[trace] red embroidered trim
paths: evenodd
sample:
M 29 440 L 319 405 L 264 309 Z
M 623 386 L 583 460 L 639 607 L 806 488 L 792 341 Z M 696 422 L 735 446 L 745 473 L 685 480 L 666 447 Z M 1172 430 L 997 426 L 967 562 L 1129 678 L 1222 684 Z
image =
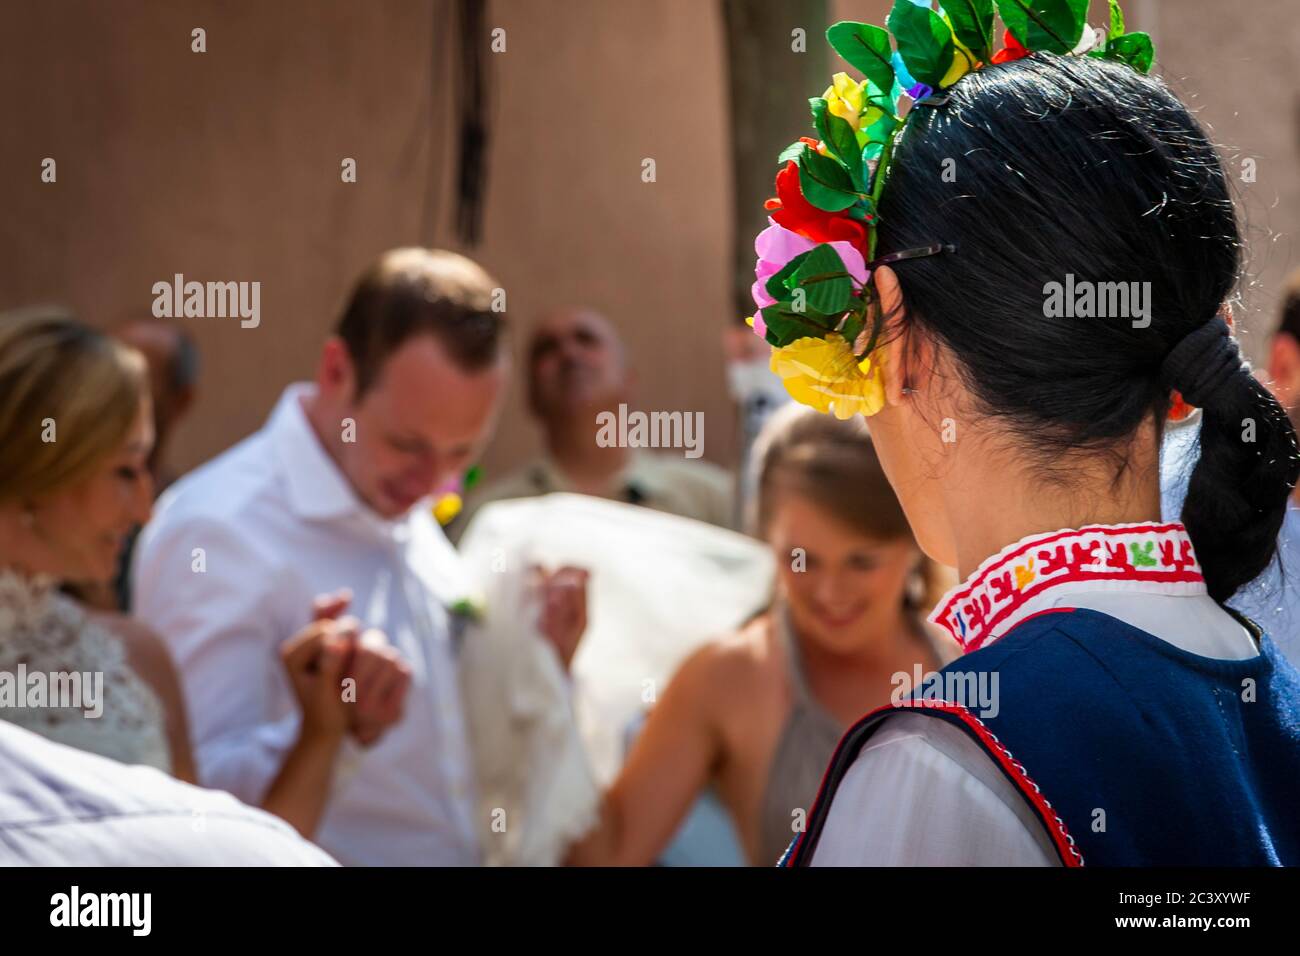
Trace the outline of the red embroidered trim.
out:
M 1053 821 L 1055 825 L 1046 826 L 1065 867 L 1084 867 L 1084 859 L 1066 825 L 1023 766 L 977 716 L 962 705 L 945 701 L 921 700 L 900 702 L 899 707 L 889 709 L 938 710 L 957 716 L 974 732 L 978 739 L 1005 771 L 1017 787 L 1029 800 L 1044 821 Z
M 970 579 L 947 594 L 929 620 L 947 629 L 968 653 L 993 640 L 992 634 L 1039 594 L 1052 587 L 1067 583 L 1131 581 L 1152 584 L 1199 584 L 1204 580 L 1184 527 L 1178 523 L 1109 526 L 1095 525 L 1032 537 L 989 559 Z M 1124 538 L 1148 534 L 1163 535 L 1158 554 L 1150 554 L 1155 541 L 1147 541 L 1143 557 L 1158 567 L 1133 566 L 1139 555 L 1135 549 L 1132 560 Z M 1021 566 L 1016 562 L 1028 554 L 1028 561 Z
M 833 801 L 834 793 L 827 793 L 832 771 L 839 758 L 845 742 L 862 725 L 884 715 L 906 708 L 914 711 L 939 710 L 957 717 L 975 734 L 977 740 L 1005 772 L 1019 791 L 1023 793 L 1037 812 L 1056 848 L 1064 866 L 1077 868 L 1085 865 L 1083 856 L 1063 821 L 1023 766 L 977 716 L 962 705 L 942 700 L 910 700 L 880 707 L 865 715 L 848 730 L 837 747 L 824 775 L 809 816 L 815 819 L 823 801 L 829 797 Z M 800 857 L 809 832 L 805 830 L 799 833 L 778 865 L 790 868 L 808 863 Z

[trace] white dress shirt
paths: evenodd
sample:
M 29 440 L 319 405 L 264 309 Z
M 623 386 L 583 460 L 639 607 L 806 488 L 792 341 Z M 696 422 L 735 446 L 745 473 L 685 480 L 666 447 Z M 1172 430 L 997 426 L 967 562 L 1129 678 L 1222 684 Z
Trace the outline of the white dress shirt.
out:
M 133 766 L 49 741 L 15 725 L 0 721 L 0 866 L 331 866 L 335 862 L 278 818 L 240 803 L 228 794 L 187 785 L 151 767 Z
M 230 791 L 251 804 L 260 802 L 296 736 L 301 716 L 277 650 L 309 620 L 312 598 L 347 586 L 354 594 L 348 613 L 383 631 L 413 670 L 402 719 L 367 750 L 347 743 L 316 840 L 343 864 L 392 865 L 471 865 L 479 862 L 471 769 L 458 690 L 450 606 L 466 595 L 459 559 L 423 501 L 399 520 L 383 520 L 362 503 L 316 438 L 302 406 L 312 387 L 298 384 L 286 390 L 264 428 L 175 484 L 161 499 L 138 544 L 133 571 L 135 612 L 167 641 L 182 675 L 201 782 Z
M 891 715 L 860 752 L 839 785 L 811 863 L 820 866 L 1057 866 L 1061 864 L 1048 834 L 1013 784 L 1000 772 L 986 752 L 959 727 L 914 712 Z M 1022 616 L 1057 607 L 1089 608 L 1115 617 L 1193 654 L 1235 660 L 1253 658 L 1260 652 L 1249 632 L 1204 593 L 1162 594 L 1115 590 L 1089 582 L 1058 584 L 1024 604 Z

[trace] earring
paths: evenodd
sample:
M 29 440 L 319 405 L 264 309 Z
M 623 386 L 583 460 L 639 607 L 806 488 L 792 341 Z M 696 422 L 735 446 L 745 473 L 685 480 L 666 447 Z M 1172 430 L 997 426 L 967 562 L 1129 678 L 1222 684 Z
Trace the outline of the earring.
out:
M 906 602 L 913 608 L 920 608 L 925 600 L 927 592 L 927 582 L 922 572 L 918 569 L 912 572 L 907 579 L 905 587 Z

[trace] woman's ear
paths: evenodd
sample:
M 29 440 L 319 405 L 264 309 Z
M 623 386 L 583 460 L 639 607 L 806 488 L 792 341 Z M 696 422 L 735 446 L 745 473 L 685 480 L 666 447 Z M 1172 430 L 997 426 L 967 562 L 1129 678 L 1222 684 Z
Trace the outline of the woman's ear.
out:
M 885 324 L 884 339 L 885 398 L 888 405 L 899 405 L 907 398 L 903 390 L 908 378 L 907 355 L 900 321 L 903 314 L 903 298 L 896 274 L 887 266 L 879 266 L 873 273 L 872 280 L 878 296 L 882 319 Z

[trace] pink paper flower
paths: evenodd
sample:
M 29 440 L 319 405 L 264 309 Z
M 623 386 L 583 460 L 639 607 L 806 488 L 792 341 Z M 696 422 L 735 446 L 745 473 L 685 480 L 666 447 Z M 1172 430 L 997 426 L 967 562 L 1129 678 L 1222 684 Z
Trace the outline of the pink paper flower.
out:
M 820 244 L 804 237 L 778 224 L 769 217 L 770 225 L 755 238 L 756 261 L 756 280 L 751 290 L 755 303 L 760 310 L 776 302 L 767 292 L 765 287 L 768 280 L 798 255 L 811 250 Z M 849 241 L 836 241 L 828 244 L 837 252 L 846 269 L 861 287 L 868 281 L 869 273 L 862 255 Z M 765 327 L 761 324 L 761 314 L 755 317 L 754 330 L 760 336 L 765 335 Z

